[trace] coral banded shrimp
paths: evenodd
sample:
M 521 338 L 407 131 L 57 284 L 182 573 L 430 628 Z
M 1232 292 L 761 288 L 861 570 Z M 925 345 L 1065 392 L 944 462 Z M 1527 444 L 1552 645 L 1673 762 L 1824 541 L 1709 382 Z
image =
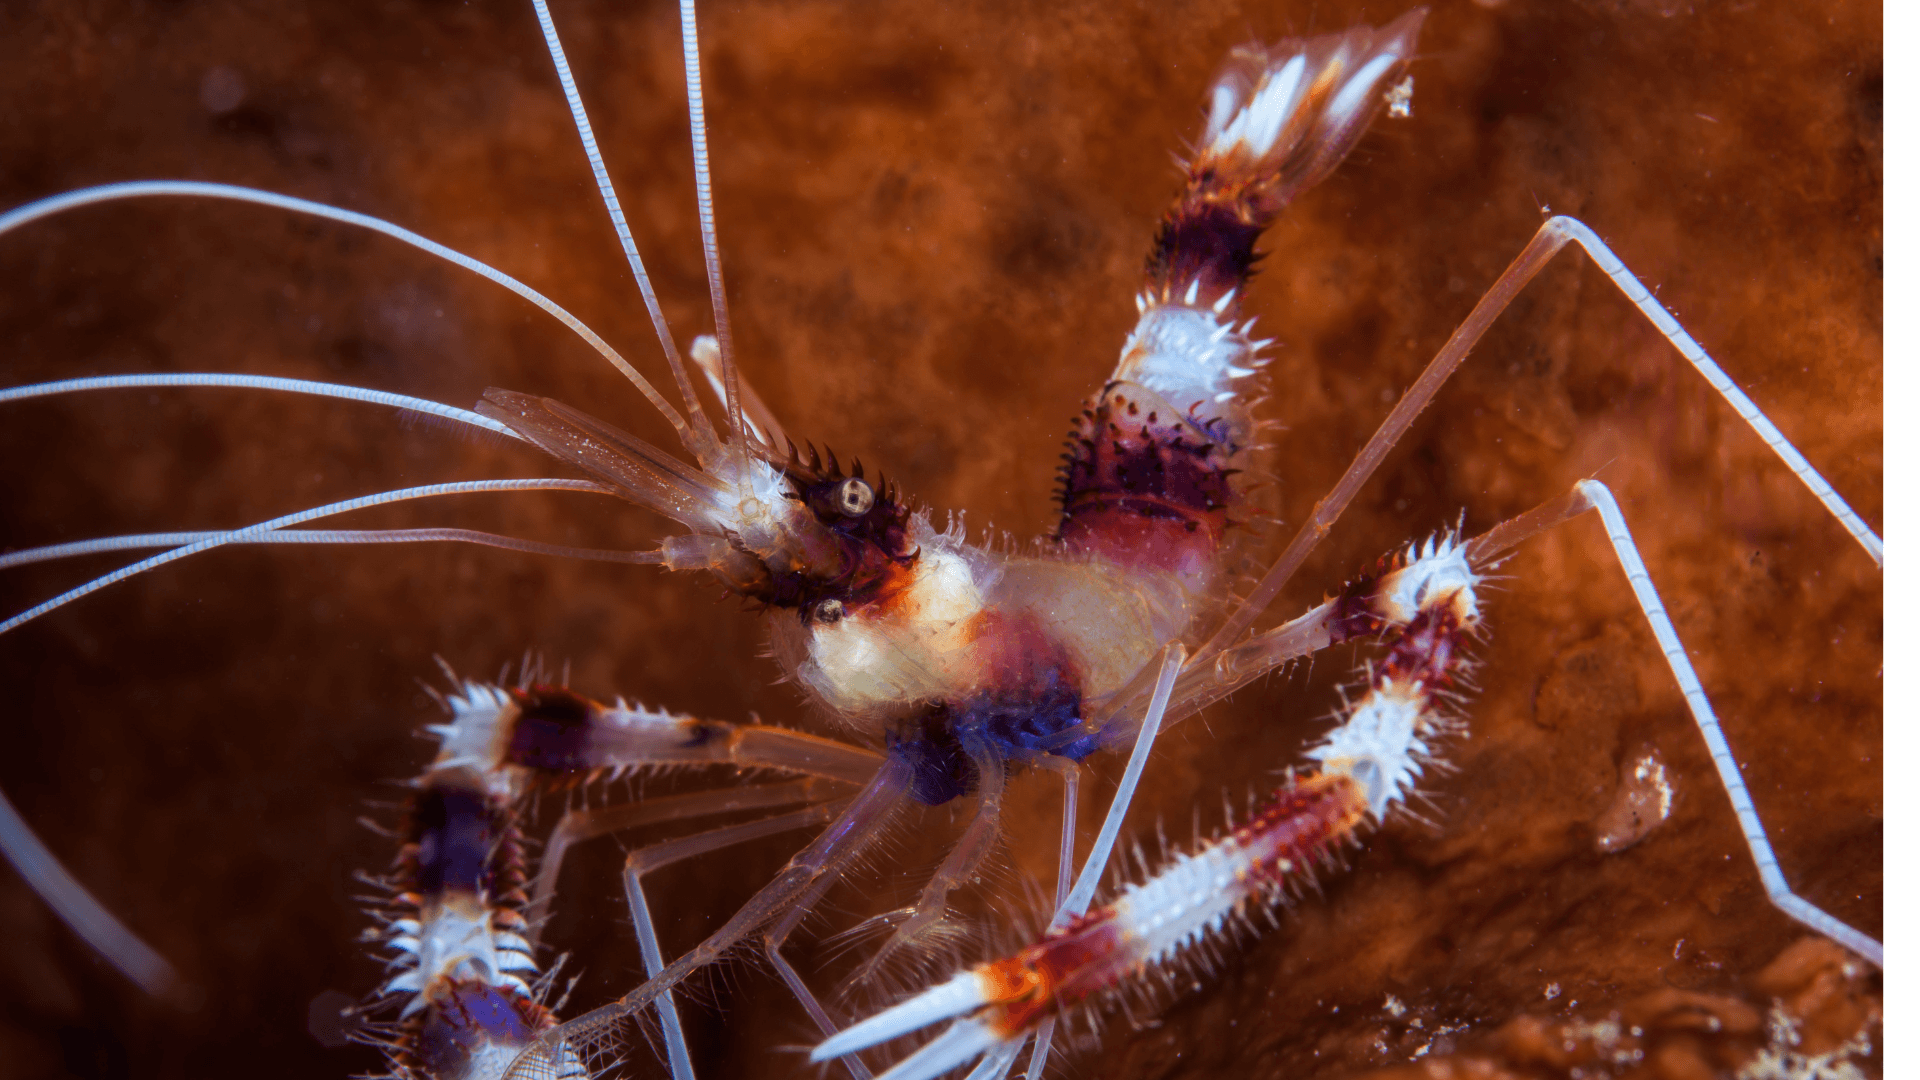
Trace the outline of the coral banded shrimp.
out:
M 206 1005 L 186 1017 L 134 997 L 23 902 L 8 905 L 32 947 L 10 957 L 13 1039 L 40 1062 L 59 1059 L 53 1033 L 185 1073 L 241 1057 L 331 1076 L 354 1067 L 314 1049 L 302 1020 L 316 991 L 369 986 L 347 872 L 391 857 L 351 825 L 365 800 L 422 759 L 402 733 L 433 715 L 414 683 L 436 651 L 473 673 L 531 646 L 574 660 L 575 684 L 713 717 L 802 719 L 752 655 L 757 623 L 659 575 L 488 556 L 272 550 L 149 578 L 1 649 L 28 724 L 0 783 L 101 897 L 207 988 Z M 886 28 L 821 10 L 705 16 L 722 232 L 749 376 L 814 437 L 887 466 L 911 491 L 1029 536 L 1044 531 L 1058 420 L 1112 362 L 1153 222 L 1173 186 L 1161 152 L 1192 129 L 1197 95 L 1228 48 L 1301 30 L 1306 13 L 1217 7 L 1123 24 L 1090 9 L 1039 25 L 973 11 Z M 1281 336 L 1282 519 L 1296 523 L 1538 220 L 1535 199 L 1590 219 L 1869 519 L 1878 519 L 1877 24 L 1801 27 L 1798 13 L 1678 16 L 1460 9 L 1429 21 L 1412 121 L 1388 127 L 1276 228 L 1250 303 Z M 1583 1010 L 1656 980 L 1738 989 L 1791 938 L 1754 883 L 1700 756 L 1592 536 L 1542 540 L 1512 564 L 1461 777 L 1439 781 L 1443 834 L 1389 828 L 1305 910 L 1148 1031 L 1110 1030 L 1095 1071 L 1200 1070 L 1278 1062 L 1336 1072 L 1395 1059 L 1374 1049 L 1381 989 L 1482 1025 L 1578 999 Z M 1472 359 L 1277 607 L 1295 611 L 1377 553 L 1467 507 L 1472 530 L 1606 465 L 1725 718 L 1790 874 L 1836 912 L 1872 932 L 1878 916 L 1878 584 L 1828 521 L 1588 268 L 1551 267 Z M 71 22 L 9 41 L 83 43 L 73 64 L 2 64 L 35 175 L 11 177 L 7 205 L 81 183 L 151 174 L 242 180 L 375 212 L 517 270 L 647 356 L 625 281 L 526 11 L 512 6 L 396 25 L 329 14 L 241 43 L 268 15 L 131 13 L 109 33 Z M 499 383 L 582 403 L 630 398 L 590 357 L 487 289 L 378 244 L 252 212 L 185 207 L 109 209 L 59 222 L 0 256 L 29 290 L 5 315 L 22 382 L 141 365 L 334 374 L 460 403 Z M 359 491 L 536 464 L 501 447 L 464 447 L 363 413 L 267 399 L 160 395 L 40 405 L 9 433 L 21 447 L 88 447 L 70 467 L 9 476 L 24 542 L 241 521 Z M 624 192 L 676 326 L 702 328 L 671 15 L 560 9 L 601 134 Z M 1320 729 L 1333 663 L 1305 682 L 1238 700 L 1161 747 L 1135 819 L 1182 821 L 1224 788 L 1260 787 Z M 1654 738 L 1683 781 L 1675 818 L 1653 840 L 1606 861 L 1586 846 L 1626 754 Z M 723 994 L 725 1018 L 689 1012 L 704 1069 L 755 1073 L 805 1029 L 778 993 Z M 662 920 L 691 945 L 793 849 L 770 840 L 755 873 L 690 866 L 661 888 Z M 476 506 L 462 523 L 591 543 L 629 526 L 559 499 Z M 601 991 L 618 990 L 638 966 L 608 865 L 569 884 L 580 933 L 608 935 Z M 212 116 L 197 95 L 218 66 L 244 74 L 244 104 Z M 1017 836 L 1009 857 L 1024 872 L 1050 879 L 1054 838 Z M 14 611 L 73 581 L 53 570 L 9 578 Z M 1320 4 L 1322 27 L 1398 16 Z M 1014 813 L 1053 814 L 1058 790 L 1041 783 Z M 104 103 L 105 121 L 61 119 L 56 102 Z M 1794 85 L 1791 99 L 1742 97 L 1754 85 Z M 144 260 L 124 255 L 147 230 L 164 230 Z

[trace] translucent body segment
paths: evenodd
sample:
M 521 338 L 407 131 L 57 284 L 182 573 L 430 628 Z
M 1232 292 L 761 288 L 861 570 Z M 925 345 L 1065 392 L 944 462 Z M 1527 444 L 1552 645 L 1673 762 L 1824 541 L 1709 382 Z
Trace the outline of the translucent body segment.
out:
M 1388 626 L 1397 606 L 1404 612 L 1405 601 L 1393 599 L 1412 580 L 1393 557 L 1382 559 L 1371 572 L 1356 576 L 1327 600 L 1282 625 L 1248 638 L 1239 645 L 1214 655 L 1210 663 L 1187 663 L 1177 678 L 1164 723 L 1170 725 L 1190 717 L 1285 663 L 1310 656 L 1332 645 L 1372 636 Z M 1147 705 L 1144 677 L 1110 698 L 1086 723 L 1085 730 L 1113 743 L 1122 743 L 1136 732 Z M 1468 564 L 1483 565 L 1498 551 L 1503 551 L 1524 538 L 1500 539 L 1491 533 L 1466 554 Z M 1403 577 L 1383 586 L 1383 578 L 1397 572 Z M 1491 537 L 1497 545 L 1480 551 Z M 1457 568 L 1446 572 L 1458 576 Z

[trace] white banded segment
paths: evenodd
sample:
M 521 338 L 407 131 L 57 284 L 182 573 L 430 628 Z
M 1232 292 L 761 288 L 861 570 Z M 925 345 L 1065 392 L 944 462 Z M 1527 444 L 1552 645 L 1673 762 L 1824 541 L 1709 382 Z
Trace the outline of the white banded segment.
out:
M 1478 625 L 1477 574 L 1467 558 L 1467 546 L 1451 535 L 1410 546 L 1403 556 L 1405 565 L 1380 578 L 1374 607 L 1389 627 L 1404 629 L 1418 625 L 1443 640 L 1397 642 L 1361 697 L 1349 707 L 1347 720 L 1306 753 L 1320 765 L 1323 775 L 1349 775 L 1364 790 L 1369 811 L 1377 822 L 1412 793 L 1425 763 L 1434 753 L 1436 736 L 1445 734 L 1449 724 L 1438 714 L 1437 681 L 1448 679 L 1457 662 L 1457 635 L 1470 632 Z
M 493 684 L 455 680 L 455 690 L 439 697 L 449 716 L 446 723 L 426 726 L 427 732 L 440 740 L 440 751 L 433 765 L 434 770 L 462 770 L 476 775 L 490 792 L 502 798 L 518 798 L 524 787 L 523 778 L 517 772 L 502 768 L 506 755 L 505 743 L 518 708 L 506 690 Z
M 1127 884 L 1110 908 L 1137 966 L 1161 964 L 1216 932 L 1265 884 L 1255 868 L 1285 859 L 1277 854 L 1274 837 L 1257 835 L 1244 839 L 1232 833 L 1191 853 L 1174 853 L 1165 868 L 1144 882 Z M 1293 868 L 1284 864 L 1278 868 L 1284 873 Z
M 1136 300 L 1142 314 L 1123 347 L 1111 380 L 1134 383 L 1155 392 L 1199 422 L 1225 414 L 1221 406 L 1251 389 L 1247 381 L 1272 359 L 1259 354 L 1272 341 L 1251 339 L 1252 319 L 1239 324 L 1226 315 L 1237 293 L 1227 292 L 1211 305 L 1199 305 L 1197 280 L 1180 299 L 1172 299 L 1144 294 Z
M 449 718 L 427 729 L 441 742 L 436 759 L 415 782 L 393 874 L 383 882 L 393 897 L 369 912 L 381 923 L 380 936 L 390 955 L 387 977 L 374 996 L 379 1003 L 405 995 L 395 1020 L 367 1025 L 358 1035 L 386 1051 L 391 1076 L 415 1080 L 498 1080 L 533 1037 L 554 1024 L 545 1002 L 551 981 L 542 971 L 529 938 L 520 818 L 533 779 L 530 770 L 507 763 L 504 752 L 520 707 L 510 691 L 485 683 L 455 680 L 452 691 L 437 695 Z M 588 1076 L 578 1055 L 568 1054 L 557 1075 Z
M 390 925 L 386 946 L 397 954 L 389 965 L 404 968 L 381 987 L 381 995 L 408 992 L 414 995 L 402 1010 L 403 1020 L 428 1006 L 428 990 L 439 980 L 472 979 L 531 998 L 533 992 L 529 981 L 540 974 L 529 943 L 518 933 L 498 927 L 494 913 L 479 904 L 446 902 L 420 920 L 396 919 Z
M 1447 603 L 1463 625 L 1475 622 L 1479 615 L 1476 587 L 1480 579 L 1468 556 L 1468 545 L 1452 535 L 1431 537 L 1424 545 L 1410 545 L 1402 556 L 1404 565 L 1383 577 L 1377 590 L 1379 611 L 1389 625 L 1407 625 L 1424 610 L 1437 602 Z

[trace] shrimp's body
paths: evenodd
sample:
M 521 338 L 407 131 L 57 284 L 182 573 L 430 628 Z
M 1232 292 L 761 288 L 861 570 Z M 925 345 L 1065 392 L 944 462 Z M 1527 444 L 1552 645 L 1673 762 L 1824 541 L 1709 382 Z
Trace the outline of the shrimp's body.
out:
M 11 1042 L 29 1062 L 64 1061 L 55 1035 L 185 1075 L 218 1061 L 270 1062 L 280 1075 L 340 1076 L 373 1062 L 316 1046 L 303 1020 L 317 995 L 371 986 L 348 869 L 384 866 L 387 842 L 353 825 L 384 780 L 418 772 L 431 655 L 478 674 L 530 647 L 573 664 L 573 685 L 705 716 L 808 721 L 754 653 L 761 626 L 688 577 L 480 552 L 234 551 L 101 595 L 5 642 L 0 662 L 18 701 L 0 784 L 88 885 L 184 969 L 205 974 L 205 1007 L 184 1017 L 126 991 L 6 881 Z M 1122 25 L 1093 10 L 1037 25 L 977 11 L 877 27 L 830 6 L 704 15 L 722 230 L 746 371 L 797 431 L 875 463 L 925 501 L 1023 537 L 1053 529 L 1045 495 L 1066 414 L 1121 347 L 1152 226 L 1175 182 L 1161 152 L 1194 127 L 1199 90 L 1232 45 L 1306 29 L 1308 13 L 1219 6 Z M 1593 222 L 1868 518 L 1878 521 L 1877 24 L 1867 16 L 1811 33 L 1792 13 L 1603 14 L 1474 8 L 1430 20 L 1411 122 L 1389 126 L 1273 230 L 1246 306 L 1273 338 L 1279 518 L 1297 523 L 1549 205 Z M 1320 897 L 1144 1032 L 1110 1027 L 1091 1074 L 1182 1066 L 1342 1071 L 1404 1059 L 1425 1037 L 1378 1012 L 1384 986 L 1430 1020 L 1487 1029 L 1527 1009 L 1595 1011 L 1658 983 L 1737 993 L 1794 933 L 1761 899 L 1706 766 L 1592 534 L 1545 538 L 1510 564 L 1460 776 L 1434 780 L 1443 832 L 1390 825 Z M 1388 463 L 1278 607 L 1296 611 L 1360 563 L 1469 506 L 1469 530 L 1517 512 L 1596 468 L 1623 495 L 1798 887 L 1870 933 L 1879 913 L 1879 581 L 1839 532 L 1589 269 L 1568 263 L 1537 282 Z M 374 212 L 521 273 L 641 357 L 647 336 L 524 7 L 274 22 L 215 8 L 128 12 L 5 35 L 4 96 L 17 113 L 2 204 L 106 179 L 183 174 L 256 184 Z M 151 367 L 329 377 L 465 403 L 490 384 L 540 392 L 640 428 L 645 408 L 591 356 L 513 301 L 382 242 L 245 208 L 148 204 L 62 218 L 0 249 L 11 382 Z M 131 394 L 23 407 L 8 432 L 10 543 L 242 522 L 377 486 L 540 469 L 531 452 L 399 429 L 380 413 L 231 394 Z M 561 7 L 556 14 L 675 325 L 703 328 L 672 14 Z M 1148 772 L 1135 820 L 1216 821 L 1217 790 L 1260 787 L 1318 731 L 1342 663 L 1221 705 L 1168 740 Z M 780 866 L 795 844 L 785 836 L 661 876 L 655 906 L 672 954 L 692 944 Z M 636 965 L 609 853 L 569 870 L 555 943 L 600 954 L 574 998 L 592 1004 L 629 985 Z M 726 1011 L 687 1010 L 704 1076 L 759 1073 L 796 1031 L 783 995 L 725 992 Z M 1603 859 L 1589 843 L 1633 749 L 1652 740 L 1680 780 L 1675 816 L 1638 847 Z M 555 496 L 462 508 L 460 522 L 587 545 L 638 544 L 645 525 Z M 1055 835 L 1023 826 L 1008 835 L 1015 871 L 1051 880 Z M 51 594 L 83 571 L 53 568 L 6 577 L 10 611 Z M 1057 785 L 1011 789 L 1009 820 L 1053 821 Z M 903 840 L 899 865 L 928 866 L 951 834 Z M 1400 10 L 1328 8 L 1319 27 L 1386 21 Z M 998 889 L 956 897 L 965 910 L 1000 915 Z M 855 917 L 911 899 L 906 877 Z

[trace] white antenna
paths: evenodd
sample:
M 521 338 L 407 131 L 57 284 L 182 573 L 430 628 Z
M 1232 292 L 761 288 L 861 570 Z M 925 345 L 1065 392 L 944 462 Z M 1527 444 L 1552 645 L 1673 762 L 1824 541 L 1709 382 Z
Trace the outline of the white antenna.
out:
M 731 327 L 717 242 L 713 210 L 694 0 L 680 0 L 681 30 L 688 97 L 696 182 L 696 191 L 703 247 L 720 354 L 730 430 L 736 438 L 746 440 L 741 421 L 740 391 Z
M 682 397 L 695 426 L 707 445 L 693 448 L 698 456 L 711 451 L 718 438 L 700 405 L 631 234 L 621 206 L 612 185 L 546 1 L 534 0 L 535 11 L 603 202 L 611 218 L 621 246 L 638 285 Z M 696 125 L 696 155 L 703 154 L 700 130 Z M 703 196 L 703 227 L 709 221 Z
M 362 213 L 259 189 L 203 181 L 156 180 L 119 182 L 74 190 L 18 206 L 0 215 L 0 235 L 50 215 L 81 207 L 133 198 L 160 197 L 208 198 L 254 204 L 317 217 L 381 233 L 485 278 L 523 297 L 565 325 L 635 384 L 684 439 L 689 438 L 685 420 L 631 364 L 573 314 L 533 288 L 494 267 L 385 220 Z

